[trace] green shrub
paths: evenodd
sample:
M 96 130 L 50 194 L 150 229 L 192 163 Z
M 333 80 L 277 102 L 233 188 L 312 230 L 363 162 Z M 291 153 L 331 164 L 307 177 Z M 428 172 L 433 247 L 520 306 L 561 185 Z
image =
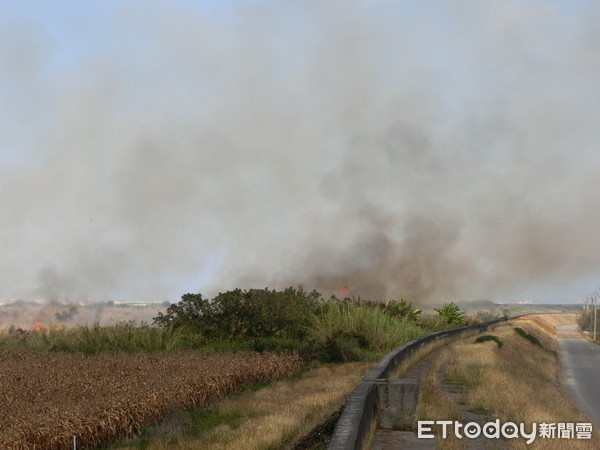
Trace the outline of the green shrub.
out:
M 503 346 L 503 341 L 502 343 L 501 339 L 494 335 L 483 335 L 476 338 L 475 341 L 477 343 L 492 341 L 496 342 L 498 348 L 499 348 Z
M 467 325 L 468 322 L 465 313 L 460 310 L 459 306 L 456 303 L 452 302 L 444 304 L 442 308 L 438 309 L 434 308 L 434 309 L 438 314 L 438 320 L 446 325 L 461 326 Z
M 527 339 L 528 340 L 532 343 L 541 347 L 543 347 L 541 343 L 538 338 L 528 333 L 524 330 L 522 328 L 516 327 L 513 329 L 521 336 Z

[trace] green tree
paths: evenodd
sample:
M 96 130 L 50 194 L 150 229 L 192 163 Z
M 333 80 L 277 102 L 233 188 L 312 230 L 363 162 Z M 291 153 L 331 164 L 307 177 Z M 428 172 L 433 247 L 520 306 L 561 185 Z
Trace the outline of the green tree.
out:
M 161 312 L 153 319 L 153 323 L 161 327 L 170 328 L 174 330 L 185 327 L 201 330 L 205 334 L 210 335 L 216 332 L 214 320 L 214 309 L 209 300 L 203 298 L 202 294 L 195 294 L 187 293 L 182 296 L 180 302 L 176 304 L 171 304 L 167 309 L 165 315 Z
M 244 290 L 238 289 L 220 293 L 210 301 L 203 298 L 201 294 L 185 294 L 179 303 L 169 306 L 165 314 L 160 313 L 153 319 L 156 325 L 173 328 L 190 327 L 198 330 L 208 337 L 216 337 L 228 339 L 270 337 L 284 337 L 299 338 L 304 335 L 311 316 L 315 310 L 320 294 L 315 291 L 307 293 L 301 289 L 290 288 L 283 291 L 269 290 L 268 288 Z
M 219 294 L 213 300 L 220 328 L 228 338 L 241 337 L 245 338 L 268 337 L 302 337 L 311 315 L 315 311 L 317 300 L 321 298 L 320 294 L 315 291 L 307 293 L 301 289 L 295 289 L 290 287 L 282 291 L 263 289 L 252 289 L 244 291 L 238 289 Z

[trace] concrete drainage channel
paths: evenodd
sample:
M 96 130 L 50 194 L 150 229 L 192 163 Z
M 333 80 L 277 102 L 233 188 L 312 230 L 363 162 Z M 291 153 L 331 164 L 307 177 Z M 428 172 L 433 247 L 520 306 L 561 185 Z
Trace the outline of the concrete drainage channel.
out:
M 389 353 L 364 377 L 351 394 L 341 415 L 329 445 L 328 450 L 362 450 L 369 442 L 376 428 L 400 429 L 415 424 L 416 411 L 419 391 L 418 380 L 406 379 L 392 379 L 397 369 L 420 349 L 427 345 L 434 344 L 448 338 L 453 340 L 483 331 L 500 324 L 530 314 L 524 314 L 507 319 L 499 319 L 481 324 L 437 332 L 409 342 Z

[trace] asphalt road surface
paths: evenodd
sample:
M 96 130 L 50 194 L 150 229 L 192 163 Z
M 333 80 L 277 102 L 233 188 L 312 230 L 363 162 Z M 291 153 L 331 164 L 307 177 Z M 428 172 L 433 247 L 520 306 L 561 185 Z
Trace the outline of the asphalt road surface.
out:
M 587 341 L 579 332 L 577 325 L 563 325 L 556 328 L 559 340 L 561 363 L 566 384 L 572 396 L 580 408 L 590 416 L 597 430 L 600 426 L 600 346 Z

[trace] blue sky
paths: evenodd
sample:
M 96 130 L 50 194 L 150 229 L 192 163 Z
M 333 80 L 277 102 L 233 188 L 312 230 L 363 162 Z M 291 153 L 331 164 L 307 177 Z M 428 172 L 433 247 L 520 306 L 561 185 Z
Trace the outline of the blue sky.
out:
M 171 300 L 188 291 L 214 292 L 235 287 L 283 287 L 300 283 L 328 294 L 343 285 L 362 297 L 404 297 L 419 303 L 486 298 L 497 300 L 576 301 L 597 288 L 600 263 L 595 222 L 599 218 L 594 193 L 600 163 L 597 152 L 599 111 L 598 5 L 590 1 L 363 1 L 349 2 L 115 2 L 0 2 L 0 99 L 6 107 L 0 113 L 0 202 L 1 298 Z

